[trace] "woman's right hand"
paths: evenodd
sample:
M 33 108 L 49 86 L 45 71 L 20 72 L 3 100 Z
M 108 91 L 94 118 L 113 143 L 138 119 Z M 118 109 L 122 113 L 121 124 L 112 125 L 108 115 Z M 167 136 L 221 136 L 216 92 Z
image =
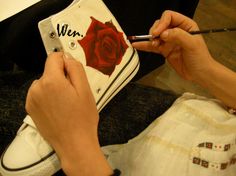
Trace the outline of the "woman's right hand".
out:
M 167 60 L 177 73 L 185 79 L 190 80 L 206 88 L 213 95 L 222 101 L 227 106 L 232 108 L 236 108 L 236 96 L 235 92 L 236 88 L 236 73 L 223 65 L 219 63 L 212 58 L 204 41 L 202 35 L 193 35 L 189 34 L 189 31 L 195 31 L 199 29 L 196 23 L 191 19 L 183 15 L 176 12 L 170 11 L 165 11 L 162 16 L 161 19 L 156 21 L 153 25 L 150 30 L 150 34 L 154 36 L 160 36 L 160 38 L 144 42 L 137 42 L 133 43 L 133 47 L 140 50 L 152 52 L 159 53 L 166 57 Z
M 165 11 L 159 20 L 155 21 L 153 25 L 150 30 L 150 34 L 154 36 L 160 36 L 160 38 L 154 39 L 149 41 L 133 42 L 133 47 L 139 50 L 158 53 L 163 55 L 174 69 L 175 69 L 177 73 L 185 79 L 194 81 L 198 83 L 199 77 L 204 76 L 210 66 L 212 66 L 215 62 L 211 56 L 205 43 L 201 35 L 192 35 L 187 32 L 192 31 L 200 30 L 199 29 L 196 23 L 191 19 L 179 13 L 171 11 Z

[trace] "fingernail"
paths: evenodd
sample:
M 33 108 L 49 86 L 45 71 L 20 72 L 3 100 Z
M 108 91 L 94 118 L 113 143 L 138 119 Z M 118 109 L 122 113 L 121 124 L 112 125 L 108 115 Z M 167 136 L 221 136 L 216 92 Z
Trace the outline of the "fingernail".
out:
M 72 55 L 70 53 L 66 52 L 64 52 L 63 57 L 66 59 L 74 59 Z
M 162 39 L 167 39 L 169 35 L 169 31 L 164 31 L 161 35 Z

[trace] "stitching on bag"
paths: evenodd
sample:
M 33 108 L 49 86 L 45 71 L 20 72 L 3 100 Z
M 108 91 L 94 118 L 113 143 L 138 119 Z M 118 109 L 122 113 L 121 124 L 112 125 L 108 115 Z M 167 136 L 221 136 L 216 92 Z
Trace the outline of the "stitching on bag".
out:
M 227 162 L 214 162 L 208 161 L 199 157 L 193 156 L 192 159 L 192 163 L 200 166 L 206 168 L 211 168 L 217 170 L 225 170 L 231 166 L 236 166 L 236 153 L 233 153 Z M 198 149 L 204 148 L 207 149 L 218 152 L 223 152 L 225 153 L 231 150 L 235 150 L 236 148 L 236 140 L 235 138 L 234 142 L 226 144 L 218 144 L 211 142 L 205 142 L 198 144 Z
M 233 165 L 236 166 L 235 163 L 236 165 L 236 154 L 234 154 L 230 159 L 228 162 L 223 163 L 219 163 L 207 161 L 203 159 L 197 157 L 193 157 L 192 159 L 192 163 L 203 167 L 206 168 L 210 168 L 218 170 L 225 170 L 231 166 Z

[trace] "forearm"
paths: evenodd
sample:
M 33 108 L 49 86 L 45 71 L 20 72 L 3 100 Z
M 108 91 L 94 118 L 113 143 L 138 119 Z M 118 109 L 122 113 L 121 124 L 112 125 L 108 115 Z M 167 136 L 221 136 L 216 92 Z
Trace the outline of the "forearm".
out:
M 208 89 L 210 93 L 214 95 L 215 97 L 219 99 L 227 106 L 231 108 L 236 108 L 236 73 L 229 69 L 223 65 L 215 61 L 214 61 L 211 67 L 204 73 L 200 74 L 200 75 L 196 81 L 198 83 L 202 86 Z

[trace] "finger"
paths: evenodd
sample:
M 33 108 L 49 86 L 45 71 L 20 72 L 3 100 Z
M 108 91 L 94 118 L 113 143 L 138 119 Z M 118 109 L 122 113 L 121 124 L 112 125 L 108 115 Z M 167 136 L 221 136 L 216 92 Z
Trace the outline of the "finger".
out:
M 178 27 L 186 31 L 193 30 L 197 30 L 198 28 L 196 23 L 191 19 L 177 12 L 172 11 L 168 10 L 164 12 L 161 17 L 157 27 L 156 28 L 153 32 L 153 35 L 158 35 L 164 31 L 165 30 L 169 28 Z
M 177 70 L 178 74 L 179 72 L 179 68 L 182 64 L 180 62 L 180 58 L 179 60 L 180 56 L 180 53 L 181 47 L 175 47 L 171 52 L 169 55 L 170 56 L 166 58 L 167 60 L 174 69 Z
M 65 66 L 65 70 L 67 74 L 67 76 L 71 83 L 74 88 L 76 89 L 77 93 L 82 94 L 84 93 L 82 92 L 86 92 L 91 89 L 90 88 L 85 71 L 82 64 L 78 61 L 77 61 L 71 56 L 67 53 L 64 58 Z
M 183 49 L 190 50 L 188 49 L 192 50 L 195 46 L 194 45 L 196 42 L 194 38 L 195 36 L 194 36 L 183 30 L 179 28 L 172 28 L 174 29 L 169 29 L 163 32 L 160 37 L 163 41 L 168 42 L 173 44 L 177 44 L 177 45 L 182 47 Z
M 31 111 L 32 107 L 31 105 L 32 101 L 32 92 L 36 91 L 34 90 L 37 89 L 38 83 L 39 81 L 38 80 L 34 80 L 31 85 L 27 93 L 25 107 L 26 112 L 29 113 Z
M 28 91 L 27 98 L 32 91 L 33 90 L 37 88 L 39 80 L 34 80 L 31 85 Z
M 158 25 L 160 20 L 156 20 L 152 26 L 149 31 L 149 34 L 153 35 L 153 31 L 157 28 Z M 159 35 L 159 34 L 158 33 L 158 35 Z
M 132 46 L 138 50 L 149 52 L 152 52 L 159 53 L 157 49 L 160 44 L 160 41 L 158 40 L 152 40 L 154 41 L 150 41 L 136 42 L 132 43 Z
M 158 49 L 160 53 L 161 54 L 166 58 L 171 54 L 175 47 L 175 44 L 166 42 L 161 45 L 160 46 Z
M 51 54 L 50 54 L 47 59 L 45 65 L 43 76 L 65 76 L 64 69 L 63 53 L 61 52 L 56 52 Z
M 35 86 L 38 82 L 40 80 L 37 79 L 33 81 L 30 87 L 30 88 Z

